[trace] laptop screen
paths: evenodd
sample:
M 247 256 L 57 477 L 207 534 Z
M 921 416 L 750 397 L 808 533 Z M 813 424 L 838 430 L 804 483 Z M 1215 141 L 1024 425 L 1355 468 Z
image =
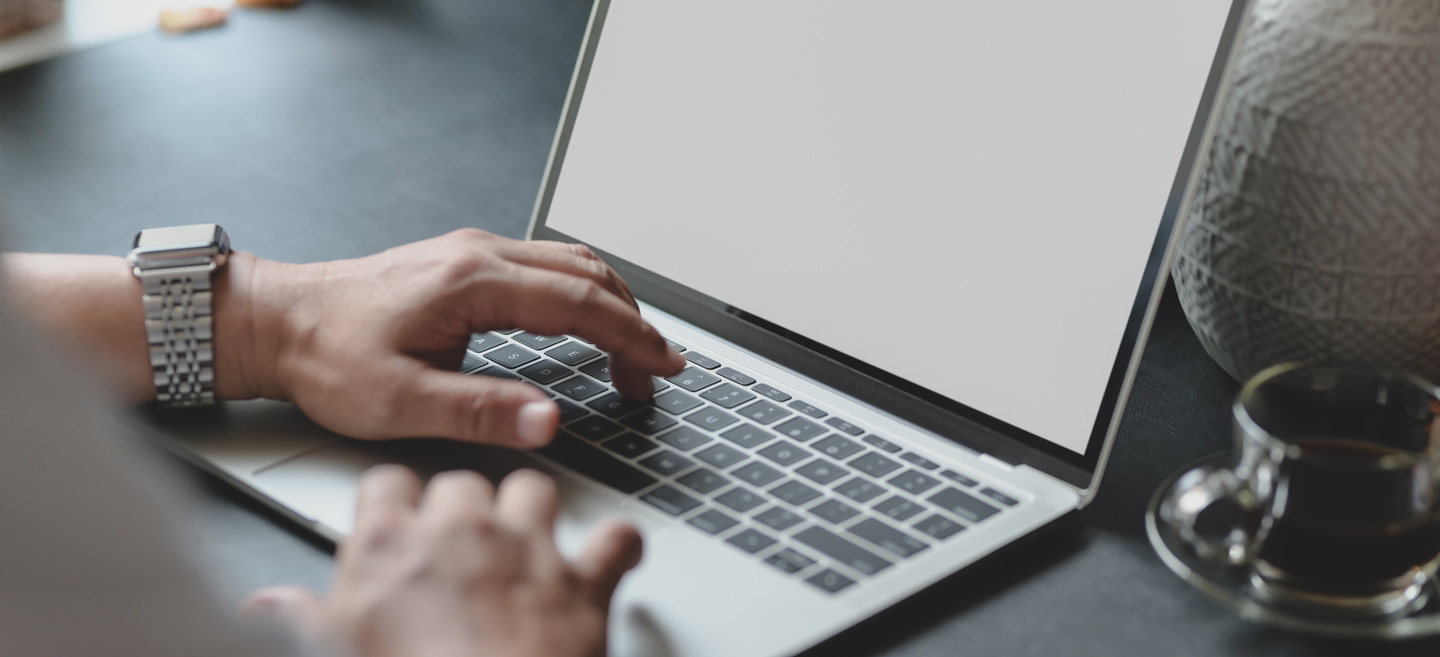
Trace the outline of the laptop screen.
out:
M 719 4 L 669 0 L 612 0 L 544 220 L 545 225 L 842 354 L 1078 453 L 1086 451 L 1228 14 L 1232 0 L 1149 0 L 996 2 L 732 0 Z

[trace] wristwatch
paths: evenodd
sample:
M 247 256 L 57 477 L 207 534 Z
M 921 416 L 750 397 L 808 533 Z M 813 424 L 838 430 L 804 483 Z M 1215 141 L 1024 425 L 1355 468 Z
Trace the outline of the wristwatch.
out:
M 174 406 L 193 406 L 214 404 L 212 275 L 225 265 L 230 251 L 229 238 L 224 229 L 214 223 L 184 226 L 146 229 L 138 233 L 127 259 L 133 266 L 133 272 L 143 285 L 142 301 L 145 314 L 145 325 L 158 402 Z

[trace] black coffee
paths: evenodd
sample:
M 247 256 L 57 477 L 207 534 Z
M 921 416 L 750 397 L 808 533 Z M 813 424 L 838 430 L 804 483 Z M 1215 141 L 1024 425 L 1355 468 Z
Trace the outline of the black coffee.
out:
M 1440 555 L 1440 516 L 1431 494 L 1429 466 L 1422 461 L 1405 467 L 1406 453 L 1378 445 L 1343 439 L 1313 439 L 1293 443 L 1300 448 L 1300 457 L 1283 459 L 1279 473 L 1281 489 L 1272 508 L 1273 524 L 1264 539 L 1259 559 L 1283 574 L 1285 580 L 1317 592 L 1341 594 L 1361 594 L 1427 564 Z

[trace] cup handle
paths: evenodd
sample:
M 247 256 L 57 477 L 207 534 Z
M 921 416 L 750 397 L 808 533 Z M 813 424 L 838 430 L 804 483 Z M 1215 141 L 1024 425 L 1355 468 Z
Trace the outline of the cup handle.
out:
M 1252 564 L 1257 548 L 1255 534 L 1242 520 L 1257 508 L 1255 498 L 1242 479 L 1229 469 L 1208 465 L 1189 471 L 1179 478 L 1161 507 L 1161 517 L 1201 558 L 1237 566 Z M 1201 514 L 1219 502 L 1230 502 L 1238 512 L 1227 532 L 1222 525 L 1219 532 L 1199 532 L 1196 525 Z

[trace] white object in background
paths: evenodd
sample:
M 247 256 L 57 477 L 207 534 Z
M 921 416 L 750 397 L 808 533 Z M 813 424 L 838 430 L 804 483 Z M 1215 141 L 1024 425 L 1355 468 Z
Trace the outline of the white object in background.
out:
M 67 0 L 64 16 L 54 24 L 0 41 L 0 72 L 84 48 L 97 46 L 157 29 L 158 14 L 162 10 L 207 4 L 221 8 L 228 8 L 231 3 L 227 1 L 206 3 L 188 0 Z

